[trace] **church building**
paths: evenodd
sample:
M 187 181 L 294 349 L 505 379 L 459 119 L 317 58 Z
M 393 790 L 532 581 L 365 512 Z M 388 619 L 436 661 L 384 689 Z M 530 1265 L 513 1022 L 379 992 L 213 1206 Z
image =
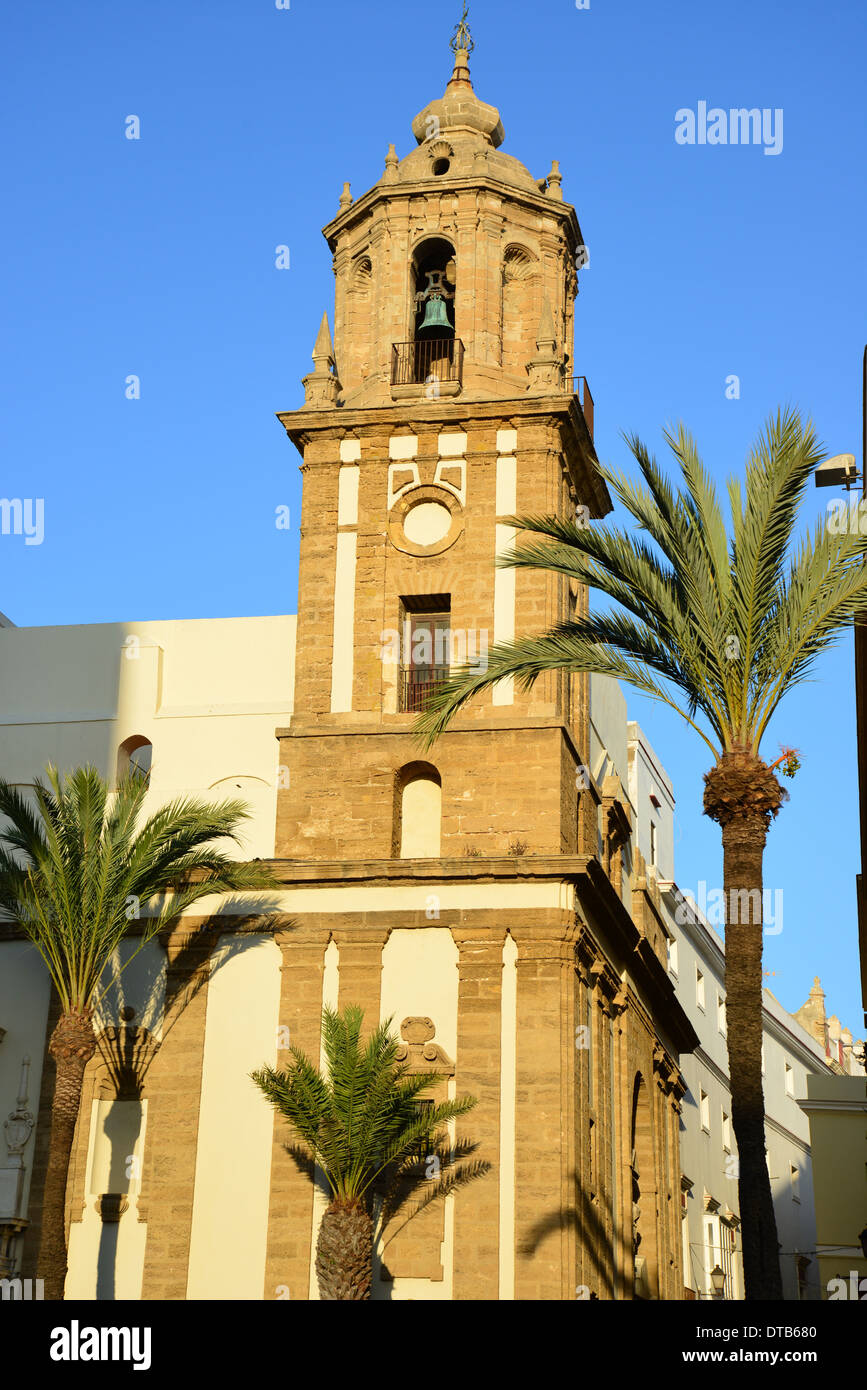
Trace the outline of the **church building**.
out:
M 300 408 L 279 413 L 303 476 L 298 618 L 230 620 L 211 677 L 202 624 L 146 624 L 136 661 L 122 652 L 130 634 L 92 638 L 106 669 L 104 747 L 83 749 L 66 718 L 51 714 L 12 781 L 32 778 L 50 757 L 69 767 L 90 757 L 110 772 L 152 744 L 154 803 L 180 788 L 253 796 L 252 855 L 271 860 L 281 884 L 273 929 L 246 931 L 244 903 L 219 904 L 143 950 L 101 1018 L 101 1046 L 88 1071 L 69 1185 L 70 1297 L 317 1299 L 313 1259 L 325 1198 L 285 1151 L 289 1133 L 248 1077 L 294 1044 L 319 1059 L 321 1007 L 360 1004 L 370 1024 L 392 1017 L 410 1066 L 440 1075 L 440 1093 L 478 1098 L 456 1132 L 473 1138 L 487 1173 L 384 1238 L 375 1256 L 374 1298 L 465 1300 L 681 1299 L 683 1292 L 679 1134 L 684 1082 L 678 1059 L 698 1044 L 667 971 L 669 937 L 656 868 L 638 849 L 624 700 L 615 682 L 562 673 L 543 676 L 528 693 L 506 680 L 465 708 L 430 750 L 420 748 L 416 716 L 453 665 L 483 663 L 493 642 L 542 630 L 587 608 L 587 591 L 559 575 L 495 567 L 515 537 L 509 518 L 530 512 L 601 519 L 612 507 L 594 452 L 592 393 L 575 370 L 573 321 L 585 243 L 556 161 L 541 179 L 505 151 L 501 114 L 476 96 L 469 73 L 470 35 L 460 24 L 447 88 L 412 120 L 413 149 L 401 159 L 390 145 L 380 180 L 358 199 L 345 190 L 324 234 L 334 260 L 334 310 L 322 317 Z M 20 939 L 6 928 L 0 962 L 19 962 L 18 989 L 42 989 L 28 1046 L 30 1106 L 38 1110 L 14 1244 L 24 1276 L 34 1276 L 52 1064 L 44 1047 L 54 1008 Z M 10 1112 L 19 1093 L 24 1042 L 14 1041 L 15 1000 L 0 988 L 0 1107 Z M 18 643 L 27 663 L 25 631 L 3 629 L 0 642 Z M 173 629 L 189 626 L 200 666 Z

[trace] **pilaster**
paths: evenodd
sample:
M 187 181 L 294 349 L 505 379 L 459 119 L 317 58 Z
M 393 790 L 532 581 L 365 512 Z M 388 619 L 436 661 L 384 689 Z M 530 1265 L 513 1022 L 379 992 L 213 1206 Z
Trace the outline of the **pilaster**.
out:
M 166 988 L 162 1038 L 147 1077 L 148 1112 L 137 1219 L 148 1224 L 141 1299 L 183 1300 L 186 1296 L 196 1168 L 208 990 L 211 957 L 217 934 L 189 922 L 159 938 L 166 953 Z
M 301 1170 L 285 1148 L 300 1141 L 285 1119 L 275 1111 L 274 1122 L 264 1293 L 265 1301 L 274 1299 L 307 1300 L 309 1291 L 314 1188 L 309 1175 Z M 321 1033 L 324 961 L 330 933 L 327 926 L 308 925 L 276 931 L 275 940 L 282 953 L 278 1049 L 278 1069 L 289 1061 L 287 1047 L 299 1047 L 318 1064 Z
M 560 931 L 530 925 L 511 930 L 518 948 L 517 973 L 516 1226 L 516 1299 L 575 1299 L 577 1259 L 576 1185 L 579 1179 L 576 1141 L 575 1048 L 575 924 L 565 921 Z

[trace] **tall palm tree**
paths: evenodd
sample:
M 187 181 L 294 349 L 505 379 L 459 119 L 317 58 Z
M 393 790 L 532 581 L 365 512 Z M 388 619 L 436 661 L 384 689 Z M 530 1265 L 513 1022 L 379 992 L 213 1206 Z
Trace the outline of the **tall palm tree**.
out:
M 251 1078 L 304 1142 L 288 1149 L 302 1170 L 312 1177 L 318 1164 L 330 1188 L 331 1200 L 323 1216 L 317 1243 L 316 1270 L 322 1300 L 370 1300 L 374 1242 L 422 1184 L 426 1190 L 410 1216 L 489 1169 L 485 1162 L 460 1163 L 477 1146 L 469 1139 L 450 1146 L 444 1126 L 476 1105 L 475 1097 L 465 1096 L 448 1102 L 419 1104 L 421 1093 L 443 1079 L 438 1075 L 412 1073 L 396 1056 L 401 1041 L 391 1033 L 391 1019 L 381 1024 L 363 1045 L 361 1038 L 363 1010 L 350 1005 L 341 1013 L 325 1007 L 321 1018 L 326 1069 L 322 1074 L 303 1051 L 291 1047 L 291 1064 L 283 1072 L 266 1065 L 253 1073 Z M 432 1165 L 420 1162 L 420 1152 L 437 1161 Z M 425 1175 L 430 1166 L 438 1176 L 433 1181 Z
M 514 527 L 544 539 L 521 542 L 499 564 L 560 573 L 607 596 L 617 607 L 561 623 L 545 633 L 493 646 L 485 673 L 462 668 L 431 699 L 418 724 L 423 741 L 430 745 L 467 701 L 508 675 L 529 689 L 540 674 L 556 670 L 595 673 L 625 681 L 676 710 L 705 743 L 715 759 L 705 778 L 704 812 L 721 826 L 724 864 L 727 1028 L 733 1123 L 739 1151 L 739 1190 L 746 1296 L 750 1300 L 782 1298 L 775 1219 L 766 1161 L 761 1066 L 762 1018 L 762 866 L 767 830 L 787 794 L 759 749 L 782 696 L 807 677 L 817 658 L 864 609 L 867 597 L 866 536 L 817 524 L 813 535 L 795 536 L 797 514 L 810 478 L 823 456 L 811 426 L 789 409 L 770 418 L 747 458 L 744 489 L 736 478 L 729 481 L 730 532 L 694 441 L 682 425 L 664 434 L 681 472 L 683 486 L 672 486 L 637 436 L 625 436 L 643 482 L 603 467 L 599 470 L 635 523 L 630 530 L 551 517 L 511 518 Z M 792 773 L 797 761 L 790 755 L 785 770 Z
M 174 800 L 140 823 L 148 781 L 137 772 L 121 781 L 113 793 L 93 766 L 77 769 L 64 778 L 50 765 L 46 779 L 33 782 L 33 802 L 1 779 L 0 783 L 0 908 L 22 928 L 42 957 L 59 998 L 60 1015 L 48 1045 L 56 1070 L 37 1269 L 48 1299 L 63 1299 L 67 1267 L 65 1207 L 69 1162 L 86 1066 L 97 1046 L 93 1013 L 100 1000 L 100 980 L 121 941 L 134 930 L 140 942 L 129 960 L 156 934 L 175 925 L 183 913 L 204 897 L 236 890 L 272 886 L 265 866 L 232 861 L 217 844 L 222 838 L 239 842 L 239 827 L 249 812 L 239 799 L 210 805 L 195 799 Z M 153 915 L 143 915 L 152 903 Z

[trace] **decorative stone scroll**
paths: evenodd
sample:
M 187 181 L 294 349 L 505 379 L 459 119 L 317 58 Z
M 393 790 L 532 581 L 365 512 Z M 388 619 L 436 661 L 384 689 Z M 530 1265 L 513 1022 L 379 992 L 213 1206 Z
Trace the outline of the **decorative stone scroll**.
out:
M 412 1074 L 436 1074 L 446 1077 L 455 1076 L 455 1065 L 440 1046 L 433 1041 L 436 1029 L 431 1018 L 410 1016 L 404 1019 L 400 1028 L 401 1037 L 404 1041 L 398 1048 L 396 1056 L 397 1060 L 407 1065 Z

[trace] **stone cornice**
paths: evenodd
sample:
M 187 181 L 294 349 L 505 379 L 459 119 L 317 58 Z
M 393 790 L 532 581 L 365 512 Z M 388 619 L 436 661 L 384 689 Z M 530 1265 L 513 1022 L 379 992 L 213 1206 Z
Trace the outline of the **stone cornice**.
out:
M 629 913 L 596 858 L 588 858 L 586 870 L 576 881 L 576 890 L 581 907 L 595 920 L 604 922 L 606 933 L 618 950 L 633 979 L 643 992 L 652 1018 L 665 1020 L 669 1040 L 676 1053 L 690 1053 L 698 1045 L 699 1039 L 679 1001 L 667 972 L 638 929 Z
M 327 714 L 293 714 L 291 725 L 277 727 L 274 735 L 278 738 L 309 738 L 371 736 L 415 736 L 417 719 L 417 714 L 386 714 L 379 720 L 362 718 L 357 722 L 348 723 L 346 713 L 331 716 Z M 570 726 L 565 724 L 561 716 L 536 716 L 516 717 L 510 713 L 499 719 L 485 718 L 480 719 L 472 715 L 457 715 L 443 736 L 447 738 L 454 734 L 498 733 L 545 729 L 560 730 L 577 762 L 583 765 L 583 758 Z M 335 718 L 333 725 L 325 722 L 330 718 Z
M 567 202 L 556 202 L 547 196 L 494 177 L 487 172 L 449 179 L 447 191 L 436 176 L 418 180 L 381 183 L 375 185 L 344 209 L 321 229 L 331 251 L 335 252 L 338 235 L 349 229 L 355 221 L 371 217 L 378 204 L 385 202 L 391 205 L 390 211 L 401 201 L 433 194 L 439 198 L 445 190 L 450 194 L 487 191 L 543 214 L 568 229 L 576 248 L 584 243 L 575 208 Z M 438 216 L 430 219 L 432 231 L 441 224 Z
M 858 1101 L 854 1100 L 850 1101 L 818 1100 L 803 1099 L 795 1101 L 801 1110 L 808 1115 L 814 1112 L 821 1112 L 830 1111 L 854 1114 L 867 1114 L 867 1099 Z
M 425 859 L 323 860 L 319 861 L 280 859 L 266 861 L 276 878 L 287 886 L 318 884 L 329 885 L 350 883 L 485 882 L 504 880 L 523 882 L 538 880 L 569 882 L 586 873 L 589 861 L 585 856 L 490 856 Z
M 611 499 L 604 481 L 592 465 L 597 461 L 593 441 L 577 397 L 574 393 L 559 391 L 554 394 L 472 400 L 463 395 L 453 399 L 439 398 L 430 402 L 422 398 L 411 402 L 411 417 L 414 424 L 435 426 L 456 425 L 462 428 L 478 422 L 510 420 L 514 426 L 524 421 L 550 422 L 559 426 L 563 432 L 564 453 L 577 491 L 589 487 L 590 497 L 580 497 L 596 518 L 602 517 L 612 510 Z M 393 404 L 356 408 L 344 406 L 277 412 L 277 417 L 300 454 L 312 439 L 323 436 L 340 437 L 354 431 L 361 437 L 370 432 L 381 435 L 383 431 L 406 423 L 406 404 Z

